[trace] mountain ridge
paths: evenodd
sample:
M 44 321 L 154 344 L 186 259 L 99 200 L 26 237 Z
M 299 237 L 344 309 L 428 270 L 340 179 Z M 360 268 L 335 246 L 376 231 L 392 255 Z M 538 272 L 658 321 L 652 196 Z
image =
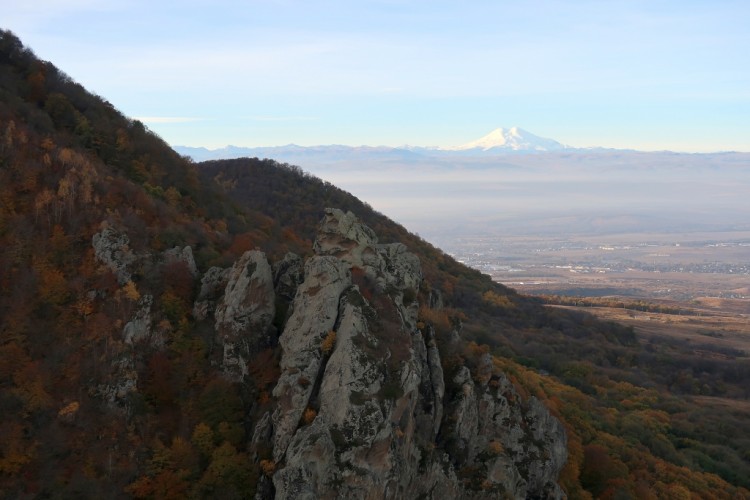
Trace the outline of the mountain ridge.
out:
M 541 137 L 518 127 L 498 128 L 480 138 L 458 146 L 416 146 L 412 145 L 390 146 L 382 145 L 378 146 L 364 145 L 354 146 L 337 144 L 305 146 L 294 144 L 275 146 L 256 146 L 252 147 L 228 145 L 220 148 L 212 148 L 178 145 L 171 146 L 175 151 L 196 161 L 201 161 L 247 157 L 270 157 L 285 161 L 303 161 L 308 158 L 339 161 L 343 158 L 354 159 L 382 158 L 386 157 L 419 160 L 461 158 L 495 157 L 555 154 L 616 154 L 663 155 L 667 154 L 678 155 L 703 156 L 709 157 L 728 154 L 748 154 L 740 151 L 690 152 L 663 150 L 640 150 L 629 148 L 617 148 L 601 146 L 589 147 L 576 147 L 563 144 L 553 139 Z
M 518 127 L 513 127 L 509 129 L 498 128 L 478 139 L 459 146 L 443 147 L 415 146 L 407 145 L 395 147 L 387 146 L 362 146 L 330 145 L 300 146 L 295 144 L 264 147 L 243 147 L 230 145 L 214 149 L 176 145 L 172 147 L 182 155 L 191 157 L 197 161 L 238 158 L 244 156 L 275 157 L 288 154 L 331 154 L 340 153 L 363 154 L 383 154 L 395 156 L 410 156 L 423 157 L 453 155 L 530 154 L 544 152 L 567 150 L 574 151 L 578 149 L 566 146 L 554 140 L 537 136 Z

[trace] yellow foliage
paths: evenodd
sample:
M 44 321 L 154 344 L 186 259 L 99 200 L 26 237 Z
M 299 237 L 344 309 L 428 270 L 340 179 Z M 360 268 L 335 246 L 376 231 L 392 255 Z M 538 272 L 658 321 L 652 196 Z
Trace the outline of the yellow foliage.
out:
M 122 290 L 126 298 L 132 301 L 138 301 L 141 297 L 134 282 L 128 281 L 124 286 L 123 284 Z
M 85 297 L 78 300 L 73 306 L 77 313 L 84 317 L 91 315 L 94 311 L 94 305 L 91 299 Z
M 661 498 L 672 500 L 690 500 L 692 497 L 691 492 L 684 486 L 680 484 L 674 483 L 666 485 L 662 484 L 656 485 L 659 487 Z
M 324 354 L 329 354 L 333 349 L 335 345 L 336 337 L 336 331 L 330 330 L 327 334 L 323 341 L 321 345 L 321 349 Z
M 36 373 L 27 373 L 32 370 L 23 370 L 14 374 L 14 381 L 18 387 L 11 389 L 10 393 L 21 399 L 27 411 L 32 412 L 49 408 L 53 402 L 52 398 L 45 388 L 40 375 Z
M 430 323 L 434 328 L 440 332 L 449 332 L 452 327 L 449 317 L 445 309 L 432 309 L 422 305 L 419 312 L 419 321 L 423 323 Z
M 171 186 L 165 191 L 164 196 L 166 200 L 170 205 L 174 207 L 178 207 L 182 197 L 179 191 L 175 187 Z
M 271 401 L 270 394 L 267 392 L 269 391 L 261 390 L 258 396 L 257 401 L 260 405 L 264 405 Z
M 275 461 L 267 459 L 260 460 L 260 467 L 264 475 L 268 476 L 268 477 L 272 476 L 275 471 L 276 467 Z
M 499 455 L 503 452 L 504 448 L 502 444 L 498 441 L 491 441 L 488 446 L 488 451 L 494 455 Z
M 42 299 L 50 304 L 59 305 L 65 302 L 69 298 L 68 284 L 63 272 L 54 268 L 45 268 L 40 273 L 39 294 Z
M 214 447 L 214 435 L 212 429 L 205 423 L 202 422 L 197 424 L 191 437 L 192 444 L 202 453 L 207 456 L 210 456 Z
M 79 402 L 74 401 L 64 407 L 58 411 L 58 416 L 63 417 L 74 414 L 79 410 L 80 406 Z
M 318 412 L 314 409 L 309 407 L 304 411 L 303 416 L 303 421 L 305 425 L 307 425 L 311 424 L 316 417 Z
M 491 290 L 487 290 L 482 296 L 484 301 L 489 303 L 497 307 L 508 309 L 511 309 L 516 307 L 515 305 L 507 296 L 498 294 Z
M 489 345 L 483 344 L 479 345 L 474 341 L 470 341 L 466 347 L 466 353 L 468 356 L 477 357 L 483 356 L 485 354 L 489 353 L 490 349 Z

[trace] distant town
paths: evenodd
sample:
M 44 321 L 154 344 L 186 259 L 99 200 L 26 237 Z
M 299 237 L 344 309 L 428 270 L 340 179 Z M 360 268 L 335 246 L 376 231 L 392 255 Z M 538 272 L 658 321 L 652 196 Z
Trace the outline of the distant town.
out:
M 750 283 L 750 240 L 660 242 L 648 241 L 621 243 L 594 243 L 580 240 L 542 241 L 525 238 L 471 237 L 458 239 L 444 247 L 454 258 L 490 276 L 496 281 L 528 293 L 551 293 L 570 294 L 578 291 L 582 295 L 639 295 L 685 299 L 706 294 L 723 298 L 750 298 L 747 289 Z M 726 289 L 720 289 L 721 284 L 726 285 Z

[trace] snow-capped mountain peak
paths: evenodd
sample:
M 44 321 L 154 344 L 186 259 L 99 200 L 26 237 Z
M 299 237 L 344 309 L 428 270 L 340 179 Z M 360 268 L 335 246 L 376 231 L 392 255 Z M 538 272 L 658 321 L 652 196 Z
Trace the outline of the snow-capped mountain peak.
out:
M 517 127 L 513 127 L 509 129 L 499 128 L 494 130 L 480 139 L 459 146 L 443 148 L 442 149 L 449 151 L 467 151 L 471 150 L 488 151 L 501 149 L 515 151 L 549 151 L 565 149 L 564 145 L 554 140 L 537 136 Z

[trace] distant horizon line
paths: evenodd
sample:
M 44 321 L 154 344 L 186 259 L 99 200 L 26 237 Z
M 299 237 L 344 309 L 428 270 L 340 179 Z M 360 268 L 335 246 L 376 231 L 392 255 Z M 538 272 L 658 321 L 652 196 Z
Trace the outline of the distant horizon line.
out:
M 374 145 L 370 144 L 346 142 L 325 142 L 302 144 L 294 142 L 257 145 L 242 145 L 227 143 L 220 145 L 200 145 L 171 142 L 167 143 L 173 148 L 181 148 L 200 149 L 211 152 L 232 148 L 238 149 L 307 148 L 337 147 L 346 148 L 369 148 L 373 149 L 386 148 L 396 150 L 430 150 L 447 152 L 481 148 L 467 148 L 471 145 L 497 135 L 498 132 L 508 132 L 511 137 L 527 138 L 555 143 L 561 147 L 552 150 L 544 148 L 538 150 L 505 148 L 498 146 L 482 149 L 486 152 L 496 148 L 498 153 L 505 149 L 509 152 L 522 152 L 583 151 L 594 151 L 598 150 L 652 153 L 708 154 L 750 153 L 750 147 L 743 149 L 736 148 L 710 149 L 705 148 L 699 149 L 661 147 L 615 146 L 592 145 L 586 146 L 576 146 L 560 142 L 556 139 L 536 135 L 525 128 L 515 125 L 511 127 L 498 127 L 476 140 L 457 145 L 453 144 L 449 145 L 442 144 L 422 145 L 403 143 L 396 145 L 382 143 Z M 131 119 L 140 121 L 146 125 L 153 124 L 158 125 L 212 120 L 212 119 L 192 117 L 156 117 L 138 116 Z M 160 133 L 149 127 L 152 132 Z
M 168 144 L 173 148 L 196 149 L 214 152 L 232 148 L 252 150 L 263 149 L 279 149 L 293 147 L 303 149 L 338 147 L 353 149 L 363 148 L 400 150 L 409 151 L 414 149 L 425 150 L 431 150 L 445 153 L 458 152 L 445 146 L 418 146 L 407 144 L 396 146 L 381 144 L 377 145 L 361 144 L 356 145 L 341 143 L 303 145 L 291 142 L 285 144 L 254 146 L 244 146 L 233 144 L 228 144 L 216 147 L 179 144 Z M 587 146 L 581 147 L 565 145 L 565 147 L 557 150 L 520 151 L 498 147 L 483 152 L 490 153 L 495 150 L 499 153 L 513 153 L 542 154 L 546 153 L 600 151 L 616 151 L 640 153 L 663 153 L 686 154 L 729 154 L 733 153 L 744 154 L 750 154 L 750 150 L 731 149 L 695 151 L 668 149 L 640 149 L 629 147 Z

